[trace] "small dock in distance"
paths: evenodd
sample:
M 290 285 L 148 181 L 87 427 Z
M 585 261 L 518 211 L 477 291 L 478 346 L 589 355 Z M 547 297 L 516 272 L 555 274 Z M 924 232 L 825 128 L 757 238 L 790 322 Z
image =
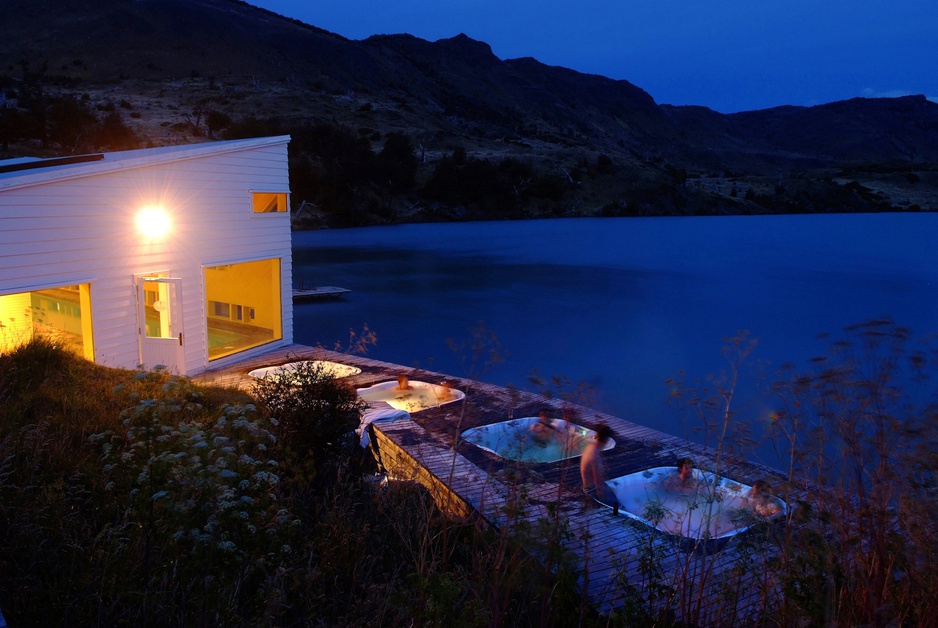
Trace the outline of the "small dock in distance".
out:
M 338 299 L 351 292 L 351 290 L 345 288 L 333 286 L 323 286 L 314 288 L 294 288 L 292 291 L 293 301 L 296 302 Z

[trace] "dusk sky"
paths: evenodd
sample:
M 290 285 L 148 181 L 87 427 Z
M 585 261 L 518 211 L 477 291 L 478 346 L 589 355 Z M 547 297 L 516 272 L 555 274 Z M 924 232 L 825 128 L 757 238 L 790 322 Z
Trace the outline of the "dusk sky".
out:
M 498 58 L 532 57 L 544 63 L 629 81 L 648 92 L 659 104 L 702 105 L 725 113 L 791 104 L 807 106 L 862 96 L 887 96 L 923 94 L 938 102 L 938 1 L 929 0 L 593 0 L 247 0 L 251 3 L 357 41 L 376 34 L 406 33 L 431 41 L 463 34 L 489 44 Z

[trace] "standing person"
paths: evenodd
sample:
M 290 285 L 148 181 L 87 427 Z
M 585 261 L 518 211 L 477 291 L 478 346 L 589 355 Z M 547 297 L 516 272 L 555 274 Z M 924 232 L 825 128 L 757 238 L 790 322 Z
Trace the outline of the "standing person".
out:
M 591 495 L 603 502 L 613 506 L 617 509 L 618 504 L 616 498 L 605 482 L 605 475 L 601 457 L 601 453 L 612 434 L 611 430 L 604 422 L 595 427 L 595 438 L 586 445 L 581 456 L 580 468 L 583 492 L 587 495 Z

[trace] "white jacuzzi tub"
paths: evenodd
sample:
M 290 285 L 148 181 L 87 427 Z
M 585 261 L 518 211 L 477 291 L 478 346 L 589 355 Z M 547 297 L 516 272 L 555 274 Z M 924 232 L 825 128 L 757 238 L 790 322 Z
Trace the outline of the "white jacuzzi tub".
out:
M 523 417 L 466 430 L 462 433 L 461 438 L 487 451 L 506 459 L 535 463 L 547 463 L 580 456 L 587 443 L 595 437 L 595 431 L 579 425 L 556 419 L 552 421 L 555 431 L 548 439 L 536 439 L 530 430 L 531 426 L 538 422 L 538 417 Z M 610 438 L 603 450 L 608 450 L 615 446 L 615 440 Z
M 676 488 L 668 482 L 676 473 L 676 467 L 657 467 L 611 479 L 606 482 L 618 501 L 620 513 L 664 532 L 690 539 L 723 539 L 740 533 L 758 522 L 782 518 L 788 513 L 788 505 L 782 500 L 771 495 L 767 498 L 777 511 L 769 516 L 755 512 L 760 510 L 746 497 L 751 486 L 695 468 L 690 486 Z
M 408 384 L 408 389 L 400 391 L 398 381 L 388 381 L 379 383 L 367 388 L 356 389 L 359 397 L 369 403 L 378 402 L 385 402 L 393 408 L 411 413 L 459 401 L 465 398 L 465 393 L 453 388 L 421 381 L 410 380 Z
M 361 373 L 361 369 L 356 367 L 335 362 L 322 360 L 315 360 L 311 361 L 297 361 L 284 364 L 260 368 L 252 370 L 248 374 L 253 377 L 258 378 L 278 378 L 284 374 L 288 374 L 303 365 L 308 364 L 315 368 L 322 369 L 323 374 L 328 375 L 336 379 L 356 375 Z

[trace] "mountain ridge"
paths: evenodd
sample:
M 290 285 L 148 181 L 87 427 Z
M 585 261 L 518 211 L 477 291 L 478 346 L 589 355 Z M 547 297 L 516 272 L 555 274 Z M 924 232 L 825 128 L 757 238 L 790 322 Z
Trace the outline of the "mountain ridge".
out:
M 204 119 L 209 111 L 220 111 L 237 120 L 262 120 L 288 132 L 317 122 L 343 126 L 370 140 L 375 152 L 391 133 L 410 137 L 424 164 L 431 164 L 459 149 L 478 159 L 516 158 L 569 181 L 568 208 L 551 206 L 549 214 L 644 213 L 654 210 L 649 197 L 659 190 L 665 204 L 670 196 L 676 206 L 664 213 L 714 213 L 725 203 L 727 212 L 817 211 L 841 196 L 834 186 L 856 181 L 866 192 L 851 209 L 864 211 L 936 209 L 934 190 L 938 189 L 938 105 L 918 96 L 893 99 L 854 99 L 809 107 L 786 106 L 725 115 L 703 107 L 659 105 L 649 93 L 629 82 L 544 64 L 530 57 L 500 60 L 488 45 L 461 34 L 431 42 L 409 35 L 376 35 L 356 41 L 236 0 L 5 0 L 0 6 L 0 66 L 7 105 L 16 103 L 28 74 L 44 69 L 47 92 L 85 98 L 101 112 L 123 102 L 124 119 L 146 146 L 210 140 Z M 601 157 L 612 160 L 614 172 L 594 167 Z M 19 151 L 38 150 L 27 142 Z

